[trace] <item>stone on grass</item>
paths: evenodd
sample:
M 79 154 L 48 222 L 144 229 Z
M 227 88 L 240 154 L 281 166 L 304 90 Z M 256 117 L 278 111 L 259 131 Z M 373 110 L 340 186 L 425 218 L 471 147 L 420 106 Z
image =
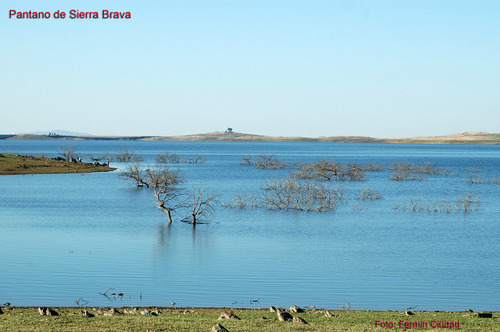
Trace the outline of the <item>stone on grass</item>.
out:
M 480 318 L 492 318 L 493 316 L 494 315 L 490 312 L 478 312 L 473 314 L 475 315 L 473 316 L 476 316 Z
M 138 313 L 137 308 L 135 308 L 125 309 L 127 308 L 123 309 L 123 314 L 128 315 L 134 315 Z
M 115 308 L 111 308 L 106 312 L 103 314 L 109 316 L 117 315 L 121 315 L 124 314 L 120 312 Z
M 94 315 L 86 310 L 82 310 L 84 311 L 81 311 L 82 316 L 85 317 L 90 317 L 88 318 L 94 317 Z
M 276 312 L 276 307 L 272 306 L 270 306 L 269 311 L 272 312 Z
M 305 311 L 299 307 L 295 305 L 294 305 L 289 308 L 289 312 L 294 313 L 301 313 Z
M 325 316 L 329 318 L 333 317 L 333 315 L 330 311 L 326 310 L 325 312 Z
M 50 316 L 58 316 L 59 314 L 54 310 L 50 308 L 46 308 L 45 313 L 45 315 Z
M 240 318 L 234 314 L 223 311 L 221 314 L 222 315 L 218 318 L 219 320 L 230 319 L 240 320 Z
M 214 332 L 228 332 L 228 331 L 225 327 L 220 324 L 216 324 L 216 325 L 212 327 L 211 331 Z
M 292 315 L 285 311 L 277 310 L 277 314 L 279 321 L 284 321 L 286 322 L 294 320 Z
M 38 313 L 41 315 L 54 316 L 58 316 L 59 314 L 54 310 L 50 308 L 44 307 L 38 307 Z
M 308 322 L 306 321 L 300 317 L 293 317 L 293 322 L 296 323 L 308 325 Z

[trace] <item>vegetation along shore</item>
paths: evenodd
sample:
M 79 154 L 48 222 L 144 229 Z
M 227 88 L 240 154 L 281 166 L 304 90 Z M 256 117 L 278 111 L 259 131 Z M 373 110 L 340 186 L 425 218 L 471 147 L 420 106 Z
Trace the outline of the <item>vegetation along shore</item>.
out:
M 431 330 L 500 331 L 499 313 L 475 313 L 470 310 L 463 312 L 453 312 L 402 311 L 375 311 L 304 309 L 294 306 L 287 309 L 278 308 L 260 309 L 194 308 L 158 308 L 154 307 L 126 308 L 57 307 L 53 308 L 21 307 L 7 307 L 0 308 L 0 327 L 2 331 L 164 331 L 287 331 L 375 331 L 401 329 L 408 331 Z
M 61 157 L 51 158 L 40 156 L 26 156 L 2 153 L 4 154 L 0 154 L 0 175 L 29 174 L 49 174 L 72 173 L 80 173 L 103 172 L 111 171 L 116 169 L 110 167 L 106 164 L 97 162 L 92 163 L 80 162 L 79 159 L 69 159 Z

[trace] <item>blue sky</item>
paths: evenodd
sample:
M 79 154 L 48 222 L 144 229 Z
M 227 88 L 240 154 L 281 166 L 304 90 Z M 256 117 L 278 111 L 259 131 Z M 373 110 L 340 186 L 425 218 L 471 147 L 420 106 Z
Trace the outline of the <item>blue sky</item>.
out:
M 0 3 L 0 33 L 2 44 L 0 51 L 0 133 L 15 133 L 60 129 L 103 135 L 172 135 L 211 132 L 231 127 L 236 131 L 256 134 L 315 137 L 320 136 L 353 135 L 388 137 L 438 135 L 469 131 L 500 132 L 500 1 L 382 0 L 358 1 L 199 0 L 137 1 L 24 1 L 6 0 Z M 100 11 L 104 9 L 132 12 L 132 20 L 54 20 L 30 20 L 8 19 L 9 9 L 20 11 Z

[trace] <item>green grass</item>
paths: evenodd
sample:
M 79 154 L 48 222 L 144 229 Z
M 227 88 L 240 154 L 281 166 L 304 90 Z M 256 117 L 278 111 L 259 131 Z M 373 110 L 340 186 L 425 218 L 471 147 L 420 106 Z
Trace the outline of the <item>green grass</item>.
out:
M 67 161 L 44 157 L 26 156 L 7 154 L 0 154 L 0 175 L 29 174 L 41 174 L 64 173 L 79 173 L 102 172 L 113 171 L 116 168 L 112 168 L 105 166 L 95 166 L 91 163 L 72 163 Z
M 303 313 L 293 313 L 292 316 L 298 316 L 306 320 L 310 325 L 305 325 L 289 322 L 279 322 L 276 314 L 264 309 L 235 309 L 231 311 L 242 320 L 217 320 L 224 308 L 188 308 L 189 313 L 184 313 L 185 308 L 161 308 L 158 316 L 144 316 L 140 314 L 107 316 L 83 317 L 80 313 L 84 308 L 53 308 L 58 312 L 60 316 L 40 316 L 34 307 L 15 307 L 10 309 L 3 308 L 4 313 L 0 315 L 0 331 L 7 331 L 149 331 L 210 331 L 212 327 L 218 323 L 222 324 L 229 331 L 257 331 L 261 332 L 272 331 L 371 331 L 400 330 L 400 320 L 411 322 L 427 322 L 428 328 L 405 328 L 406 331 L 441 330 L 459 330 L 455 328 L 431 328 L 431 321 L 437 321 L 444 322 L 448 321 L 455 322 L 460 321 L 460 331 L 500 331 L 500 319 L 498 313 L 494 313 L 492 318 L 479 318 L 468 312 L 417 312 L 412 316 L 406 316 L 404 312 L 388 311 L 331 311 L 334 317 L 326 317 L 321 310 L 308 310 Z M 376 326 L 376 320 L 394 322 L 394 328 L 387 328 Z M 97 313 L 93 308 L 86 308 L 90 313 Z

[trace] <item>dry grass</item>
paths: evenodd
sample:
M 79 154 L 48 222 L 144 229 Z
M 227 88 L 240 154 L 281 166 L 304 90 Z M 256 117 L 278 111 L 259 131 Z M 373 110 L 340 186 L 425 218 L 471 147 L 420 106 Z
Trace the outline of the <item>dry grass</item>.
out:
M 396 329 L 404 328 L 404 324 L 415 322 L 426 322 L 430 328 L 431 324 L 450 322 L 460 322 L 460 329 L 467 331 L 499 331 L 499 313 L 493 313 L 493 318 L 479 318 L 471 312 L 436 312 L 414 311 L 414 316 L 408 316 L 402 311 L 369 311 L 309 309 L 302 313 L 291 313 L 295 317 L 299 317 L 306 321 L 308 325 L 292 322 L 284 322 L 278 320 L 277 314 L 266 309 L 234 309 L 230 310 L 223 308 L 158 308 L 158 315 L 142 315 L 141 312 L 154 312 L 157 308 L 137 308 L 134 314 L 123 314 L 125 308 L 118 308 L 119 314 L 109 316 L 97 315 L 98 308 L 52 308 L 60 315 L 56 316 L 40 316 L 36 308 L 30 307 L 3 309 L 4 313 L 0 315 L 0 327 L 2 331 L 37 331 L 41 332 L 52 331 L 203 331 L 210 331 L 214 325 L 221 324 L 228 330 L 232 332 L 243 331 L 258 331 L 263 332 L 286 331 L 379 331 L 387 329 L 379 326 L 383 322 L 393 323 Z M 219 319 L 223 311 L 229 312 L 242 319 Z M 94 317 L 82 317 L 83 310 L 97 316 Z

